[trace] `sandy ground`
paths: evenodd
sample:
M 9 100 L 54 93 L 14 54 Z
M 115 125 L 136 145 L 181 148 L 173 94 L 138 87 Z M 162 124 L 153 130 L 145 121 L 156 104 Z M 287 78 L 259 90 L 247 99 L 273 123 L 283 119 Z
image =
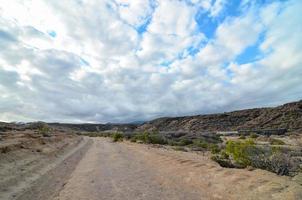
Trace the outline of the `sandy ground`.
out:
M 59 132 L 55 132 L 47 137 L 34 133 L 31 129 L 27 131 L 20 131 L 8 132 L 1 135 L 0 142 L 0 199 L 6 200 L 25 199 L 31 200 L 52 199 L 60 190 L 64 181 L 69 178 L 69 176 L 83 156 L 89 145 L 89 139 L 80 137 L 73 134 Z
M 183 200 L 187 199 L 191 200 L 198 199 L 293 199 L 302 199 L 302 186 L 294 182 L 288 177 L 282 177 L 266 171 L 260 170 L 249 171 L 245 169 L 230 169 L 222 168 L 212 161 L 206 156 L 198 155 L 195 153 L 174 151 L 169 149 L 152 147 L 145 145 L 126 142 L 116 143 L 112 143 L 110 139 L 98 138 L 93 138 L 91 146 L 85 155 L 75 168 L 70 177 L 54 200 L 105 200 L 109 199 L 122 200 L 150 199 L 154 200 L 159 199 L 176 199 Z

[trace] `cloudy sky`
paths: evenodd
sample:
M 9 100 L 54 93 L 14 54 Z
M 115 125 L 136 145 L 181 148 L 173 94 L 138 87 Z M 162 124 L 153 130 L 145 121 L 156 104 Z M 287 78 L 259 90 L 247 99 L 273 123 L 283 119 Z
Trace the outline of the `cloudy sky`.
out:
M 127 122 L 150 119 L 161 116 L 177 116 L 221 112 L 239 109 L 263 106 L 272 106 L 291 101 L 302 99 L 302 0 L 278 1 L 274 0 L 153 0 L 0 0 L 0 121 L 33 121 L 37 120 L 73 122 Z

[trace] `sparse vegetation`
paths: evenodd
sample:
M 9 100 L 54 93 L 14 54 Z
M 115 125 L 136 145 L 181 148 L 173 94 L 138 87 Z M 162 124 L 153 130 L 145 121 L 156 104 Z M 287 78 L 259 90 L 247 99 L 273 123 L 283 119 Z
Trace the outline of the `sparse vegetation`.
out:
M 200 147 L 204 149 L 207 149 L 209 145 L 208 143 L 203 140 L 199 139 L 195 139 L 193 143 L 194 145 L 195 146 Z
M 130 140 L 132 142 L 136 142 L 136 138 L 135 137 L 131 137 Z
M 113 142 L 123 141 L 123 134 L 121 133 L 116 132 L 118 133 L 113 133 L 112 138 L 113 138 Z
M 1 148 L 0 149 L 0 153 L 8 153 L 10 150 L 10 148 L 6 146 Z
M 220 152 L 220 149 L 217 144 L 211 144 L 210 143 L 209 148 L 212 154 L 216 154 Z
M 78 133 L 78 135 L 82 135 L 92 137 L 110 137 L 115 133 L 113 132 L 81 132 L 83 133 Z
M 180 145 L 178 146 L 186 146 L 194 143 L 193 142 L 193 141 L 189 139 L 185 138 L 184 138 L 180 140 L 178 144 Z
M 272 138 L 274 139 L 270 139 L 270 144 L 273 145 L 285 145 L 285 142 L 279 139 L 278 139 Z
M 96 132 L 85 134 L 94 137 L 112 137 L 114 142 L 122 141 L 124 139 L 130 140 L 131 142 L 135 142 L 149 144 L 171 145 L 174 150 L 181 151 L 186 151 L 190 150 L 199 151 L 209 151 L 213 154 L 211 158 L 213 160 L 223 167 L 234 168 L 240 168 L 249 167 L 258 168 L 270 171 L 280 175 L 292 175 L 299 171 L 299 162 L 294 162 L 286 152 L 282 152 L 280 147 L 276 146 L 260 146 L 256 144 L 255 140 L 258 136 L 257 134 L 253 133 L 248 137 L 241 135 L 238 140 L 230 140 L 226 142 L 225 146 L 221 143 L 222 139 L 218 136 L 214 136 L 197 138 L 190 138 L 183 136 L 176 138 L 171 137 L 168 139 L 162 134 L 156 132 L 152 132 L 144 131 L 146 132 L 126 134 L 117 132 Z M 269 139 L 271 145 L 284 145 L 285 143 L 279 139 Z
M 255 133 L 252 133 L 250 136 L 250 138 L 255 139 L 259 137 L 259 135 Z
M 255 147 L 255 142 L 251 139 L 249 139 L 242 142 L 240 141 L 233 141 L 231 140 L 226 143 L 226 153 L 231 156 L 235 161 L 236 163 L 245 167 L 251 164 L 249 157 L 249 153 L 252 152 Z
M 187 151 L 185 147 L 181 146 L 176 146 L 172 148 L 177 151 L 182 151 L 186 152 Z
M 51 128 L 49 127 L 47 126 L 49 125 L 44 124 L 40 124 L 42 125 L 38 127 L 38 134 L 42 135 L 44 137 L 49 137 L 51 132 Z
M 213 156 L 212 155 L 212 159 L 222 166 L 225 167 L 232 167 L 241 168 L 249 166 L 266 170 L 273 172 L 279 175 L 295 175 L 299 170 L 299 161 L 291 158 L 286 152 L 282 152 L 281 148 L 266 146 L 257 146 L 253 139 L 248 139 L 244 141 L 237 141 L 231 140 L 226 143 L 225 151 L 223 150 Z
M 140 142 L 150 144 L 160 144 L 165 145 L 163 144 L 168 144 L 168 141 L 162 136 L 157 133 L 142 132 L 144 133 L 139 133 L 132 136 L 130 139 L 131 142 Z
M 224 158 L 221 154 L 214 154 L 216 155 L 212 155 L 211 159 L 219 164 L 220 166 L 228 168 L 233 168 L 235 167 L 232 163 L 228 158 Z
M 241 139 L 246 139 L 246 136 L 242 135 L 238 138 Z

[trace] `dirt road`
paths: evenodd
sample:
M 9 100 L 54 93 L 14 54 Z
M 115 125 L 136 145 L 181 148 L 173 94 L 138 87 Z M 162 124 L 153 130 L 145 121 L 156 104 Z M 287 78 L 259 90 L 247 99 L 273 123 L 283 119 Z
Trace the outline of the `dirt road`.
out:
M 292 181 L 287 177 L 281 177 L 265 171 L 259 170 L 252 171 L 235 169 L 228 169 L 222 168 L 205 156 L 199 155 L 194 153 L 174 151 L 162 148 L 154 148 L 146 145 L 129 143 L 130 142 L 112 143 L 109 139 L 99 138 L 92 138 L 93 142 L 90 148 L 72 173 L 70 178 L 56 197 L 55 200 L 113 200 L 127 200 L 144 199 L 148 200 L 165 199 L 179 199 L 183 200 L 188 199 L 192 200 L 197 199 L 302 199 L 302 187 Z

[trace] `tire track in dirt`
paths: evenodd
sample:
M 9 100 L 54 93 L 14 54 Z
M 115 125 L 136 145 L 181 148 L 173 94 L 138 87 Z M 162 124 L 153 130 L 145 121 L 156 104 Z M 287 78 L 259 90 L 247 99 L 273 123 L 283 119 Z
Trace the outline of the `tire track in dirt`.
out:
M 14 185 L 10 184 L 6 191 L 1 193 L 0 199 L 11 200 L 38 200 L 42 199 L 45 200 L 49 199 L 59 191 L 61 187 L 61 183 L 64 183 L 64 179 L 68 177 L 68 176 L 81 158 L 83 156 L 89 145 L 90 139 L 86 138 L 78 144 L 70 149 L 64 154 L 57 157 L 56 160 L 51 160 L 52 162 L 46 160 L 33 167 L 29 166 L 31 168 L 27 170 L 26 174 L 22 174 L 22 177 L 13 177 L 19 181 Z M 7 180 L 8 184 L 14 180 Z M 50 163 L 46 166 L 45 163 Z

